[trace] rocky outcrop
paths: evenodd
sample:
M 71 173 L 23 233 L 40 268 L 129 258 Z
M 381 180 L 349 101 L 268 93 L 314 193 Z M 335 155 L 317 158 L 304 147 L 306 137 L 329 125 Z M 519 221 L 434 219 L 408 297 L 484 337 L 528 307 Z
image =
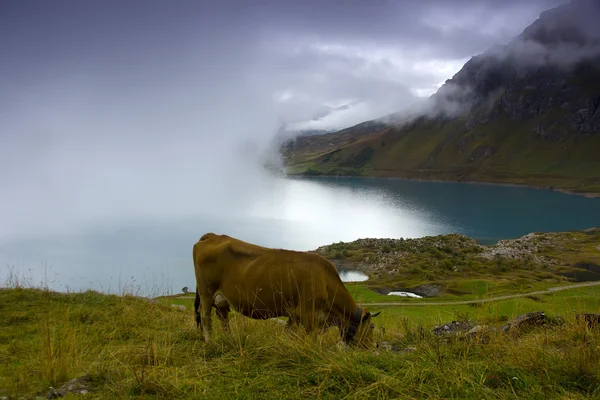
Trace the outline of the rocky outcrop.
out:
M 549 66 L 536 68 L 532 68 L 522 77 L 516 76 L 506 83 L 504 91 L 491 111 L 491 115 L 507 115 L 510 119 L 522 122 L 539 117 L 545 116 L 544 120 L 535 125 L 534 131 L 541 137 L 550 140 L 563 140 L 573 132 L 583 135 L 600 134 L 600 90 L 588 91 L 590 83 L 585 79 L 574 79 L 581 74 L 581 70 L 589 69 L 588 76 L 600 77 L 600 60 L 588 60 L 579 66 L 563 67 L 555 67 Z M 482 120 L 478 122 L 487 122 Z
M 491 328 L 484 324 L 479 324 L 469 320 L 467 321 L 453 321 L 449 323 L 434 326 L 431 332 L 436 336 L 445 337 L 456 337 L 472 339 L 479 338 L 483 344 L 489 342 L 490 334 L 496 328 Z M 526 328 L 545 325 L 545 324 L 551 322 L 543 311 L 534 311 L 518 316 L 514 318 L 500 328 L 500 331 L 505 334 L 513 332 L 519 332 Z M 592 314 L 581 314 L 577 317 L 583 319 L 590 324 L 594 324 L 600 322 L 600 315 Z
M 495 245 L 486 247 L 480 256 L 490 260 L 499 257 L 522 260 L 527 259 L 536 264 L 541 265 L 554 265 L 558 261 L 538 254 L 548 245 L 555 246 L 556 241 L 553 233 L 530 233 L 519 238 L 508 240 L 501 240 Z
M 433 297 L 442 294 L 444 290 L 441 286 L 432 284 L 424 284 L 411 289 L 402 289 L 402 291 L 409 291 L 423 297 Z
M 574 133 L 582 135 L 600 134 L 600 28 L 596 21 L 600 19 L 600 2 L 580 0 L 545 12 L 519 36 L 506 45 L 493 47 L 487 51 L 470 59 L 459 72 L 449 79 L 431 99 L 437 111 L 451 118 L 459 114 L 468 113 L 466 131 L 471 130 L 479 124 L 486 124 L 503 115 L 514 121 L 538 120 L 534 130 L 540 137 L 550 140 L 562 140 Z M 468 161 L 473 161 L 473 154 Z
M 513 319 L 502 327 L 502 333 L 508 333 L 514 331 L 518 331 L 526 327 L 539 326 L 544 324 L 548 321 L 548 317 L 546 315 L 543 311 L 535 311 L 537 312 L 532 312 L 521 315 Z

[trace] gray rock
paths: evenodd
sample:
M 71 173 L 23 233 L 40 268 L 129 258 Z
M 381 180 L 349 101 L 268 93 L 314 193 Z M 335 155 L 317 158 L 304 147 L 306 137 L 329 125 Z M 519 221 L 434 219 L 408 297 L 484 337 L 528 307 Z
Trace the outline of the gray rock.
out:
M 518 330 L 526 327 L 543 325 L 548 319 L 548 318 L 543 311 L 537 311 L 524 314 L 517 317 L 510 321 L 502 327 L 502 332 L 507 333 L 514 330 Z
M 470 339 L 475 339 L 479 340 L 482 344 L 485 344 L 489 343 L 490 337 L 490 331 L 491 331 L 489 327 L 485 325 L 476 325 L 470 330 L 466 333 L 466 337 Z
M 384 350 L 393 351 L 399 351 L 399 347 L 395 346 L 389 342 L 380 342 L 378 343 L 377 343 L 376 347 Z
M 600 327 L 600 314 L 584 313 L 582 313 L 575 316 L 578 321 L 583 320 L 590 328 L 594 327 L 596 328 Z
M 91 384 L 90 386 L 91 381 L 90 377 L 86 375 L 72 380 L 64 384 L 60 388 L 56 389 L 51 387 L 46 396 L 49 399 L 54 399 L 66 396 L 69 393 L 80 394 L 84 395 L 89 393 L 92 391 Z
M 417 348 L 413 346 L 409 346 L 405 348 L 402 348 L 393 344 L 389 342 L 381 342 L 377 343 L 377 348 L 389 351 L 396 352 L 404 352 L 408 353 L 415 352 Z
M 475 336 L 481 334 L 489 332 L 489 330 L 488 326 L 484 325 L 477 325 L 475 326 L 467 332 L 467 335 L 471 336 Z
M 432 329 L 432 333 L 439 336 L 445 336 L 453 334 L 458 334 L 468 332 L 475 327 L 471 321 L 453 321 L 450 323 L 436 326 Z
M 277 318 L 270 318 L 270 320 L 281 325 L 287 325 L 287 321 Z
M 440 286 L 431 284 L 424 284 L 411 289 L 409 289 L 410 292 L 414 293 L 423 297 L 431 297 L 440 295 L 442 293 L 442 289 Z
M 179 310 L 183 311 L 187 311 L 187 309 L 184 305 L 172 304 L 171 303 L 171 307 L 172 307 Z

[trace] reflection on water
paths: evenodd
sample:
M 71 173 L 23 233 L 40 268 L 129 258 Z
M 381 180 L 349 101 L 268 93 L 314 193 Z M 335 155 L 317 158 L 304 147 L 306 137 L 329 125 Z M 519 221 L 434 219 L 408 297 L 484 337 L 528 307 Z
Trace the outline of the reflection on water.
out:
M 422 296 L 413 293 L 401 291 L 391 291 L 393 292 L 389 292 L 388 295 L 400 296 L 403 297 L 422 298 Z
M 225 234 L 262 246 L 300 250 L 311 250 L 323 245 L 362 238 L 410 238 L 454 232 L 463 233 L 489 244 L 500 239 L 517 237 L 535 231 L 555 231 L 600 226 L 600 199 L 593 199 L 547 191 L 518 187 L 356 178 L 304 178 L 296 179 L 266 178 L 262 181 L 243 186 L 242 194 L 233 189 L 221 203 L 213 199 L 205 205 L 199 197 L 196 211 L 184 217 L 164 213 L 162 217 L 151 215 L 133 220 L 125 218 L 77 227 L 64 234 L 47 233 L 0 239 L 0 266 L 10 266 L 13 272 L 27 276 L 33 285 L 45 279 L 53 290 L 77 290 L 90 288 L 110 292 L 120 292 L 127 288 L 137 288 L 142 293 L 176 291 L 185 286 L 195 287 L 191 254 L 194 243 L 206 232 Z M 6 282 L 9 270 L 0 268 L 0 285 Z
M 339 274 L 340 277 L 343 282 L 360 282 L 368 280 L 368 276 L 365 274 L 359 271 L 351 270 L 341 270 L 340 269 Z

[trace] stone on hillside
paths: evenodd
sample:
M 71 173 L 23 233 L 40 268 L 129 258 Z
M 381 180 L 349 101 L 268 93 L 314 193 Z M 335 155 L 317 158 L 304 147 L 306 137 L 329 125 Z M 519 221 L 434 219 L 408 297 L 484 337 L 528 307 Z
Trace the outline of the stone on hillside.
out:
M 183 311 L 187 311 L 187 309 L 184 305 L 172 304 L 171 303 L 171 307 L 172 307 L 179 310 Z
M 49 399 L 54 399 L 66 396 L 69 393 L 80 394 L 84 395 L 90 393 L 92 389 L 91 389 L 90 385 L 91 381 L 90 377 L 86 375 L 79 378 L 72 379 L 72 380 L 64 384 L 60 388 L 56 389 L 51 387 L 46 396 Z
M 431 284 L 423 284 L 411 290 L 410 291 L 423 297 L 431 297 L 440 295 L 442 293 L 442 289 L 440 286 Z
M 515 318 L 502 327 L 502 332 L 507 333 L 512 330 L 519 329 L 526 327 L 533 326 L 543 325 L 548 319 L 544 312 L 540 311 L 535 311 L 537 312 L 532 312 L 521 315 Z
M 395 352 L 399 351 L 399 348 L 389 342 L 379 342 L 381 343 L 377 343 L 377 348 L 384 349 L 382 350 L 395 351 Z
M 479 339 L 482 344 L 486 344 L 488 343 L 490 338 L 489 333 L 490 333 L 490 329 L 488 326 L 484 325 L 476 325 L 466 333 L 466 336 L 471 339 Z
M 475 326 L 467 332 L 467 335 L 472 336 L 474 336 L 489 332 L 489 330 L 488 326 L 484 325 L 477 325 Z
M 279 324 L 280 325 L 287 325 L 287 321 L 277 318 L 270 318 L 270 320 L 274 322 Z
M 576 317 L 577 320 L 581 320 L 585 321 L 588 326 L 597 328 L 600 327 L 600 314 L 584 313 L 580 314 L 579 313 Z
M 396 352 L 405 352 L 409 353 L 414 352 L 416 351 L 416 347 L 412 346 L 409 346 L 405 348 L 402 348 L 393 344 L 389 342 L 381 342 L 377 343 L 377 348 L 389 351 Z
M 439 336 L 443 336 L 451 334 L 457 334 L 467 332 L 471 330 L 474 326 L 471 321 L 452 321 L 451 323 L 445 324 L 439 326 L 435 326 L 432 330 L 432 333 Z

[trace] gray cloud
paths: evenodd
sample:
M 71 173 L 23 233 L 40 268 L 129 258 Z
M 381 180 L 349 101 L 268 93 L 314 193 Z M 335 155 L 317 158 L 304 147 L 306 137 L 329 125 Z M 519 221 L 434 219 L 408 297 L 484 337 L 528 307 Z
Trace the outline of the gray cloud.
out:
M 139 215 L 167 216 L 240 209 L 251 200 L 253 187 L 263 179 L 254 167 L 255 157 L 267 150 L 282 121 L 307 121 L 320 114 L 322 118 L 304 125 L 314 128 L 340 128 L 416 104 L 418 97 L 430 95 L 444 80 L 455 73 L 470 56 L 519 33 L 543 10 L 560 2 L 556 1 L 471 1 L 282 2 L 110 1 L 96 2 L 64 1 L 44 2 L 17 0 L 0 2 L 0 183 L 5 194 L 0 209 L 1 235 L 68 229 L 87 221 L 101 221 Z M 330 111 L 343 104 L 352 104 L 348 108 Z M 241 171 L 251 175 L 240 180 Z

